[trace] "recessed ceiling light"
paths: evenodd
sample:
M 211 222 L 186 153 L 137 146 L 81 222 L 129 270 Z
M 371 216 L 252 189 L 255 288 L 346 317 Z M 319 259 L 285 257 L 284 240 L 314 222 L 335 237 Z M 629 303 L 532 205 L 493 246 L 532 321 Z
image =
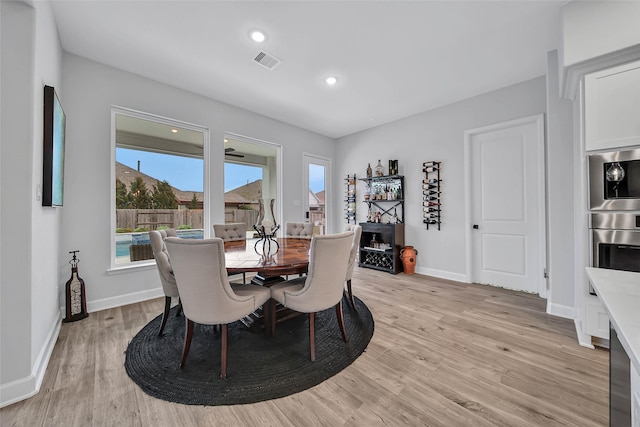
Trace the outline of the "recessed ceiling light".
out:
M 171 131 L 173 133 L 178 133 L 178 129 L 172 128 Z
M 328 85 L 332 86 L 336 84 L 338 80 L 335 76 L 330 76 L 326 78 L 325 81 Z
M 265 41 L 266 37 L 265 33 L 261 31 L 257 30 L 252 30 L 249 34 L 252 40 L 258 43 L 261 43 Z

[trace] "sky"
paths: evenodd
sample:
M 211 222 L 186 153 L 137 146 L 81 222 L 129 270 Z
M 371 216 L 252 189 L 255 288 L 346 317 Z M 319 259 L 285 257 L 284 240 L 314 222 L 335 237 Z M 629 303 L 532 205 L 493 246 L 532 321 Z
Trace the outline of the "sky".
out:
M 183 191 L 203 191 L 203 160 L 199 159 L 120 148 L 116 148 L 116 161 L 137 170 L 137 162 L 140 161 L 140 172 L 162 181 L 166 180 L 172 186 Z M 262 168 L 231 163 L 225 163 L 224 190 L 226 192 L 256 180 L 262 179 Z M 317 192 L 324 190 L 324 168 L 317 165 L 310 165 L 309 175 L 310 187 L 312 191 Z

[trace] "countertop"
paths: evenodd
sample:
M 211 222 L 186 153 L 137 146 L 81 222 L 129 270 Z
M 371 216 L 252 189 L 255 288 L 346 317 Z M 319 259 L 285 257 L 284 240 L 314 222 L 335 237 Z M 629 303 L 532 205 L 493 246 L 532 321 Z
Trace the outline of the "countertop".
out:
M 619 339 L 636 371 L 640 373 L 640 273 L 616 270 L 587 267 L 586 271 L 592 285 L 609 316 L 610 321 L 617 333 Z

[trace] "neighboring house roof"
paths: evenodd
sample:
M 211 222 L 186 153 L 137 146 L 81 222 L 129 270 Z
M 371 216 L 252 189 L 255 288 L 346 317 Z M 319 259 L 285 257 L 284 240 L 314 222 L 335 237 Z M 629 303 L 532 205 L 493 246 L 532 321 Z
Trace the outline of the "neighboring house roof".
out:
M 262 180 L 255 181 L 229 191 L 224 194 L 225 204 L 245 204 L 256 203 L 261 196 L 262 190 Z M 128 190 L 131 184 L 137 177 L 141 177 L 149 191 L 153 191 L 153 187 L 161 180 L 152 177 L 127 166 L 116 161 L 116 178 L 125 184 Z M 172 186 L 171 187 L 176 197 L 177 202 L 182 205 L 186 205 L 190 203 L 195 192 L 198 202 L 202 203 L 204 199 L 204 192 L 192 191 L 184 191 Z
M 319 204 L 320 205 L 324 206 L 325 204 L 325 192 L 323 189 L 322 191 L 315 193 L 316 197 L 318 198 Z
M 224 194 L 225 205 L 226 204 L 247 204 L 252 203 L 240 195 L 232 192 L 228 192 Z
M 309 207 L 315 207 L 320 206 L 319 200 L 315 193 L 310 189 L 309 190 Z
M 244 201 L 244 203 L 257 203 L 258 199 L 262 199 L 262 180 L 260 179 L 236 188 L 229 191 L 225 193 L 225 203 L 236 203 L 230 200 L 228 200 L 227 196 L 234 195 L 234 197 L 241 197 Z
M 141 177 L 149 191 L 153 191 L 153 187 L 161 180 L 152 177 L 116 161 L 116 178 L 125 184 L 128 190 L 130 188 L 131 184 L 137 177 Z M 203 192 L 191 191 L 183 191 L 171 186 L 172 189 L 176 197 L 176 201 L 180 204 L 189 204 L 193 197 L 194 192 L 198 201 L 202 203 L 204 199 Z

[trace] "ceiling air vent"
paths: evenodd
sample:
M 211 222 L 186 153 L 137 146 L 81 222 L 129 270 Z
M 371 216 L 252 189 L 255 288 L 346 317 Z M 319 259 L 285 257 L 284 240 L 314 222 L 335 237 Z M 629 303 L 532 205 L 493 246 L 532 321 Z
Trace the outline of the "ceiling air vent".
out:
M 281 60 L 263 51 L 261 51 L 255 56 L 254 61 L 260 65 L 272 71 L 277 65 L 281 63 Z

